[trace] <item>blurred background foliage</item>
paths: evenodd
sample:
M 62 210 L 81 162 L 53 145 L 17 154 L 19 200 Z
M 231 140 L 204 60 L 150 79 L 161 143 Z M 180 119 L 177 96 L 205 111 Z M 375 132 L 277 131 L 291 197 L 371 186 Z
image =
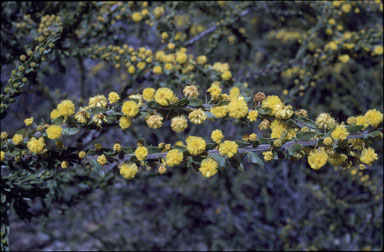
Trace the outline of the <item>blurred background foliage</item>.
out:
M 28 83 L 23 92 L 8 109 L 8 114 L 1 122 L 1 130 L 13 135 L 27 117 L 32 116 L 37 120 L 49 121 L 49 114 L 63 98 L 71 98 L 79 107 L 92 96 L 117 91 L 124 97 L 141 92 L 144 87 L 169 86 L 180 95 L 185 84 L 165 76 L 156 76 L 148 74 L 130 74 L 114 60 L 95 53 L 95 46 L 121 46 L 126 44 L 136 49 L 143 47 L 156 51 L 162 49 L 170 42 L 186 47 L 193 56 L 206 55 L 209 63 L 222 62 L 228 63 L 237 85 L 249 97 L 258 91 L 278 95 L 296 108 L 306 108 L 313 119 L 321 112 L 329 112 L 339 121 L 374 108 L 383 111 L 383 61 L 382 52 L 383 36 L 382 1 L 363 1 L 227 2 L 43 2 L 1 2 L 1 84 L 5 86 L 18 57 L 31 47 L 41 19 L 44 15 L 62 16 L 62 34 L 38 70 L 28 74 Z M 159 175 L 154 171 L 146 171 L 133 180 L 125 180 L 111 167 L 104 177 L 90 173 L 87 167 L 50 172 L 46 187 L 52 189 L 44 199 L 35 197 L 20 207 L 28 208 L 32 218 L 29 222 L 23 222 L 11 211 L 10 249 L 16 250 L 283 250 L 381 250 L 383 246 L 383 144 L 378 142 L 375 149 L 380 150 L 378 164 L 364 171 L 364 176 L 340 168 L 324 167 L 318 171 L 310 170 L 305 161 L 272 161 L 263 168 L 247 163 L 244 173 L 230 167 L 208 180 L 192 170 L 171 170 L 164 175 Z M 203 129 L 192 125 L 183 135 L 171 133 L 168 126 L 153 132 L 142 121 L 132 126 L 128 133 L 106 128 L 84 139 L 85 133 L 64 140 L 67 146 L 82 141 L 91 146 L 96 142 L 111 147 L 118 139 L 126 146 L 134 146 L 139 138 L 150 144 L 174 143 L 198 132 L 202 137 L 218 127 L 235 140 L 250 131 L 228 122 L 206 122 Z M 150 14 L 138 23 L 131 20 L 132 13 L 148 10 Z M 201 77 L 194 80 L 201 90 L 206 90 L 212 82 Z M 154 9 L 163 6 L 164 14 L 157 19 Z M 193 42 L 195 37 L 207 30 L 213 31 Z M 348 60 L 340 60 L 342 55 L 348 55 Z

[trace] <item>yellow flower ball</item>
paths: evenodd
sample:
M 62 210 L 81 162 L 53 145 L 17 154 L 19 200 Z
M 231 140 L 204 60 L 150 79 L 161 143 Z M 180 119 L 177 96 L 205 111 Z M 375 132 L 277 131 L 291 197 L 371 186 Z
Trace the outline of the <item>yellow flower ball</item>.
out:
M 163 71 L 162 70 L 161 66 L 156 66 L 153 68 L 153 72 L 156 74 L 162 74 Z
M 75 112 L 75 107 L 72 101 L 70 100 L 63 100 L 58 104 L 57 109 L 60 115 L 66 117 L 73 115 Z
M 357 115 L 355 124 L 358 125 L 362 125 L 364 130 L 366 128 L 369 126 L 369 121 L 368 123 L 367 117 L 363 116 L 358 116 Z
M 172 167 L 178 165 L 182 162 L 183 158 L 183 154 L 180 150 L 176 149 L 173 149 L 168 152 L 166 156 L 166 164 L 170 167 Z
M 366 112 L 364 116 L 366 119 L 366 120 L 371 126 L 376 127 L 383 121 L 383 114 L 375 109 L 371 109 Z
M 145 147 L 141 146 L 139 147 L 135 150 L 135 154 L 136 158 L 140 161 L 142 161 L 147 157 L 148 153 L 148 149 Z
M 331 137 L 335 140 L 343 140 L 347 139 L 347 137 L 349 134 L 345 126 L 343 125 L 340 125 L 336 126 L 336 127 L 331 134 Z
M 273 95 L 268 97 L 262 101 L 262 106 L 263 108 L 267 108 L 271 109 L 271 115 L 275 115 L 280 109 L 284 107 L 284 105 L 283 103 L 278 96 Z
M 0 151 L 0 161 L 3 161 L 5 158 L 5 153 L 2 151 Z
M 138 114 L 139 110 L 139 106 L 136 102 L 132 101 L 125 101 L 122 107 L 122 113 L 127 116 L 132 118 L 136 116 Z
M 171 128 L 176 132 L 182 132 L 187 128 L 188 124 L 186 118 L 183 116 L 179 116 L 172 118 L 171 123 Z
M 45 147 L 45 142 L 43 137 L 41 137 L 38 139 L 37 139 L 34 137 L 33 137 L 28 141 L 27 146 L 30 152 L 34 154 L 39 154 L 43 152 Z
M 371 163 L 378 159 L 378 157 L 375 151 L 375 150 L 370 147 L 363 149 L 360 157 L 360 161 L 370 166 L 373 164 Z
M 138 171 L 138 168 L 136 164 L 132 162 L 128 163 L 123 163 L 119 166 L 120 172 L 120 173 L 123 177 L 127 179 L 131 179 L 134 178 Z
M 202 109 L 198 109 L 191 112 L 190 112 L 188 117 L 190 121 L 194 124 L 201 124 L 206 120 L 207 116 L 205 113 Z
M 211 135 L 211 139 L 216 143 L 220 143 L 224 137 L 224 136 L 221 130 L 217 129 L 213 131 L 212 131 Z
M 223 105 L 221 106 L 212 107 L 211 106 L 210 111 L 215 117 L 216 118 L 221 118 L 225 117 L 228 113 L 228 107 L 227 105 Z
M 102 165 L 108 164 L 107 163 L 108 161 L 105 155 L 103 154 L 99 156 L 98 155 L 97 162 Z
M 240 99 L 234 99 L 233 101 L 232 99 L 228 105 L 228 108 L 230 117 L 237 119 L 239 119 L 246 116 L 248 112 L 248 108 L 247 104 L 244 100 Z
M 153 129 L 157 129 L 161 127 L 162 127 L 163 121 L 163 117 L 160 115 L 157 114 L 149 116 L 146 120 L 146 122 L 148 126 L 149 127 Z
M 131 17 L 134 22 L 136 22 L 136 23 L 141 21 L 143 17 L 141 13 L 139 12 L 134 12 Z
M 327 113 L 320 113 L 316 120 L 316 124 L 319 129 L 332 129 L 336 126 L 336 122 L 334 118 Z
M 57 109 L 55 109 L 51 111 L 50 116 L 51 120 L 53 120 L 60 116 L 61 116 L 61 115 Z
M 171 89 L 163 87 L 158 89 L 155 94 L 155 101 L 159 104 L 163 106 L 168 106 L 173 103 L 177 100 L 177 97 L 174 96 L 174 92 Z
M 322 149 L 317 149 L 319 150 L 312 151 L 309 155 L 307 160 L 311 168 L 317 170 L 324 166 L 327 162 L 328 160 L 328 156 L 326 152 Z
M 32 125 L 32 124 L 34 120 L 34 118 L 32 117 L 25 119 L 24 122 L 27 127 L 31 125 Z
M 108 96 L 108 99 L 111 105 L 112 104 L 117 103 L 120 99 L 119 93 L 118 95 L 116 92 L 110 92 Z
M 256 110 L 252 110 L 250 111 L 249 112 L 247 118 L 250 122 L 253 122 L 257 120 L 258 115 L 258 111 Z
M 219 148 L 219 152 L 221 156 L 228 156 L 226 157 L 231 158 L 237 153 L 238 149 L 238 145 L 233 141 L 231 141 L 227 140 L 220 144 Z
M 183 90 L 184 96 L 187 97 L 195 97 L 195 98 L 199 96 L 198 87 L 194 85 L 188 85 L 190 86 L 186 86 Z
M 57 139 L 61 137 L 62 135 L 62 130 L 61 126 L 56 125 L 52 125 L 48 127 L 46 131 L 47 133 L 47 137 L 50 139 Z
M 225 80 L 230 80 L 232 77 L 232 75 L 230 71 L 228 70 L 226 71 L 224 71 L 221 76 L 222 79 Z
M 12 139 L 12 142 L 16 145 L 18 145 L 22 143 L 23 141 L 23 136 L 20 134 L 15 134 Z
M 187 145 L 187 149 L 191 155 L 198 155 L 204 152 L 206 148 L 206 143 L 204 139 L 200 137 L 193 136 L 189 136 L 186 140 Z
M 188 59 L 186 54 L 185 53 L 177 52 L 176 55 L 176 62 L 180 64 L 183 64 L 187 62 L 187 58 Z
M 331 144 L 332 146 L 333 141 L 334 140 L 330 137 L 325 137 L 323 141 L 324 145 L 330 146 Z
M 89 98 L 89 107 L 100 107 L 105 108 L 107 105 L 107 98 L 103 95 L 96 95 L 96 96 Z
M 69 167 L 69 165 L 68 161 L 62 161 L 61 164 L 61 168 L 65 169 Z
M 132 123 L 131 118 L 130 118 L 126 116 L 122 116 L 119 120 L 119 125 L 123 130 L 128 128 L 130 127 Z
M 157 19 L 161 17 L 164 13 L 164 8 L 160 6 L 159 6 L 155 8 L 153 12 L 154 15 Z
M 273 152 L 271 151 L 266 151 L 261 154 L 263 154 L 263 158 L 265 162 L 266 161 L 267 162 L 272 160 L 273 158 Z
M 148 102 L 154 100 L 154 96 L 156 91 L 154 88 L 145 88 L 142 93 L 143 99 Z
M 349 62 L 350 58 L 350 56 L 346 54 L 344 55 L 340 55 L 338 58 L 340 62 L 341 60 L 341 62 L 345 63 Z
M 206 64 L 207 60 L 207 57 L 205 55 L 201 55 L 196 58 L 197 63 L 202 65 Z
M 201 165 L 201 166 L 199 169 L 203 176 L 208 178 L 213 176 L 217 173 L 218 169 L 218 164 L 215 159 L 210 158 L 209 158 L 202 160 Z

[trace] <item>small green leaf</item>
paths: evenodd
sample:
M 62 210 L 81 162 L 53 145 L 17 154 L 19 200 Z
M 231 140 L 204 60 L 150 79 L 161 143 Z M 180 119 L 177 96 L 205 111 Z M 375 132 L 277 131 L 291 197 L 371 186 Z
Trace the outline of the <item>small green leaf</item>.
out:
M 103 113 L 107 110 L 105 108 L 99 107 L 93 107 L 86 110 L 92 114 L 96 114 Z
M 346 128 L 347 129 L 349 133 L 355 133 L 360 131 L 365 127 L 362 125 L 347 125 Z
M 62 134 L 64 135 L 62 136 L 69 136 L 77 134 L 79 131 L 79 129 L 77 128 L 63 128 Z
M 268 108 L 259 107 L 258 109 L 258 113 L 261 115 L 269 115 L 271 111 L 271 110 L 272 109 Z
M 176 105 L 178 107 L 183 107 L 187 106 L 189 102 L 188 99 L 189 98 L 184 98 L 180 100 L 179 101 Z
M 189 106 L 194 107 L 198 107 L 202 105 L 203 103 L 204 102 L 200 100 L 200 99 L 192 97 L 190 97 L 189 99 L 188 97 Z
M 224 156 L 223 158 L 220 154 L 216 153 L 210 153 L 208 156 L 208 157 L 213 159 L 216 160 L 219 165 L 219 166 L 223 167 L 225 166 L 225 162 L 226 160 Z
M 122 149 L 123 153 L 128 154 L 132 154 L 135 150 L 135 148 L 129 147 L 122 147 Z
M 159 107 L 158 103 L 154 101 L 151 101 L 147 103 L 149 108 L 153 109 L 157 109 Z
M 58 117 L 53 120 L 52 121 L 53 124 L 58 125 L 59 125 L 63 124 L 64 118 L 65 117 L 60 116 Z
M 305 132 L 301 131 L 296 134 L 296 139 L 300 141 L 307 140 L 309 140 L 315 136 L 316 136 L 316 132 L 311 131 Z
M 316 129 L 316 123 L 313 121 L 309 119 L 303 117 L 299 117 L 298 116 L 297 121 L 306 126 L 310 128 Z
M 264 167 L 264 163 L 260 157 L 254 152 L 247 152 L 248 161 L 254 164 L 258 164 L 259 165 L 262 167 Z
M 288 149 L 288 154 L 291 155 L 291 156 L 296 154 L 299 153 L 302 148 L 303 148 L 302 145 L 298 144 L 292 144 Z
M 162 149 L 156 146 L 149 146 L 147 147 L 148 151 L 149 154 L 160 153 Z
M 371 137 L 373 138 L 378 137 L 382 134 L 380 130 L 376 130 L 374 131 L 369 133 L 364 136 L 364 138 L 368 138 Z

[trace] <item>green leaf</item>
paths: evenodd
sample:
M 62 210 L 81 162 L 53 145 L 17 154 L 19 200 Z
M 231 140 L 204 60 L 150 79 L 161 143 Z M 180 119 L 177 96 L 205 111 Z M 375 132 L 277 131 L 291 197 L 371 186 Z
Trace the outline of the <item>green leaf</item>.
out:
M 105 172 L 103 168 L 96 160 L 92 159 L 91 158 L 90 163 L 92 167 L 92 171 L 93 170 L 99 175 L 102 177 L 105 175 Z
M 296 134 L 296 139 L 300 141 L 305 140 L 309 140 L 315 136 L 316 136 L 316 132 L 311 131 L 305 132 L 301 131 Z
M 219 102 L 215 105 L 218 106 L 220 106 L 227 105 L 231 102 L 228 100 L 223 100 Z
M 225 166 L 225 162 L 226 160 L 224 156 L 223 158 L 220 154 L 216 153 L 210 153 L 209 152 L 208 157 L 213 159 L 216 160 L 219 165 L 219 166 L 223 167 Z
M 215 148 L 216 144 L 214 143 L 208 143 L 207 145 L 206 143 L 206 148 L 207 150 L 211 150 Z
M 374 131 L 369 133 L 364 136 L 364 138 L 368 138 L 371 137 L 373 138 L 378 137 L 382 134 L 380 130 L 376 130 Z
M 156 146 L 149 146 L 147 147 L 148 151 L 149 154 L 160 153 L 162 149 Z
M 310 128 L 316 129 L 316 127 L 317 127 L 315 122 L 309 119 L 303 117 L 299 117 L 298 116 L 297 121 L 306 126 Z
M 242 141 L 237 140 L 235 141 L 236 143 L 239 147 L 240 148 L 246 147 L 251 145 L 250 144 Z
M 293 155 L 298 154 L 303 147 L 301 146 L 303 145 L 297 144 L 292 144 L 288 149 L 288 154 L 292 156 Z
M 349 133 L 355 133 L 360 131 L 365 127 L 362 125 L 347 125 L 346 128 L 347 129 Z
M 96 114 L 103 113 L 107 110 L 105 108 L 99 107 L 93 107 L 86 110 L 92 114 Z
M 200 99 L 192 97 L 190 97 L 189 99 L 188 97 L 189 106 L 194 107 L 198 107 L 202 105 L 203 103 L 204 102 L 200 100 Z
M 56 125 L 60 125 L 63 124 L 64 118 L 65 117 L 60 116 L 56 118 L 51 122 Z
M 77 128 L 63 128 L 62 134 L 64 135 L 62 136 L 69 136 L 77 134 L 79 131 L 79 129 Z
M 183 151 L 183 152 L 188 150 L 186 148 L 185 146 L 175 145 L 174 144 L 173 149 L 177 149 Z
M 254 164 L 258 164 L 259 165 L 262 167 L 264 167 L 264 163 L 260 157 L 254 152 L 247 152 L 248 161 Z
M 270 108 L 266 108 L 260 107 L 257 109 L 259 114 L 262 115 L 269 115 L 271 111 L 271 110 Z
M 189 98 L 184 98 L 180 100 L 179 101 L 176 105 L 178 107 L 183 107 L 187 106 L 189 102 L 188 99 Z
M 159 105 L 158 103 L 154 101 L 151 101 L 147 103 L 149 108 L 154 109 L 158 109 Z
M 135 150 L 135 148 L 129 147 L 122 147 L 122 149 L 123 153 L 128 154 L 132 154 Z

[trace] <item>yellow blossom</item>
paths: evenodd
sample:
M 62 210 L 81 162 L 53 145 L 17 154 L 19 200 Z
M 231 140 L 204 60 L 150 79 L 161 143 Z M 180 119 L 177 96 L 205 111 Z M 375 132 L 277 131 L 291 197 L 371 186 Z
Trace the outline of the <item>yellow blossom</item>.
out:
M 147 157 L 148 153 L 148 149 L 145 147 L 141 146 L 139 147 L 135 150 L 135 154 L 136 158 L 140 161 L 142 161 Z
M 61 168 L 65 169 L 69 167 L 69 165 L 68 161 L 62 161 L 61 164 Z
M 162 127 L 163 121 L 162 122 L 163 118 L 161 115 L 157 114 L 149 116 L 146 120 L 146 122 L 148 126 L 149 127 L 153 129 L 157 129 L 161 127 Z
M 164 8 L 160 6 L 159 6 L 155 8 L 153 12 L 154 15 L 157 19 L 161 17 L 164 13 Z
M 252 110 L 250 111 L 249 112 L 247 118 L 250 122 L 253 122 L 257 120 L 258 115 L 258 111 L 256 110 Z
M 62 135 L 62 130 L 61 126 L 56 125 L 52 125 L 48 127 L 46 131 L 47 135 L 48 138 L 51 139 L 57 139 L 61 137 Z
M 278 96 L 273 95 L 268 97 L 262 101 L 262 106 L 263 108 L 267 108 L 271 109 L 271 115 L 275 115 L 284 105 Z
M 187 97 L 195 97 L 195 98 L 199 96 L 198 87 L 194 85 L 188 85 L 190 86 L 186 86 L 183 90 L 184 96 Z
M 356 125 L 361 125 L 365 127 L 363 129 L 367 128 L 369 126 L 369 122 L 367 121 L 367 117 L 363 116 L 357 116 L 356 119 Z
M 191 155 L 198 155 L 204 152 L 206 148 L 206 143 L 204 139 L 200 137 L 193 136 L 189 136 L 186 140 L 187 145 L 187 149 Z
M 213 131 L 212 131 L 211 135 L 211 139 L 216 143 L 220 143 L 224 136 L 223 135 L 222 131 L 218 129 L 217 129 Z
M 219 152 L 221 156 L 227 156 L 229 158 L 233 157 L 236 154 L 238 150 L 238 145 L 233 141 L 231 141 L 227 140 L 220 144 L 219 148 Z
M 87 152 L 81 151 L 78 153 L 78 157 L 81 159 L 85 158 L 87 154 L 85 153 Z
M 153 72 L 156 74 L 162 74 L 163 71 L 162 70 L 161 66 L 156 66 L 153 68 Z
M 120 96 L 115 92 L 110 92 L 108 96 L 108 99 L 111 105 L 112 104 L 116 103 L 120 100 Z
M 200 55 L 202 56 L 198 56 L 196 59 L 197 63 L 203 65 L 207 62 L 207 57 L 204 55 Z
M 24 122 L 27 127 L 31 125 L 32 125 L 34 118 L 32 117 L 25 119 Z
M 253 142 L 257 140 L 257 134 L 255 133 L 253 133 L 249 135 L 249 140 Z
M 331 135 L 334 140 L 343 140 L 347 139 L 348 134 L 349 134 L 345 126 L 343 125 L 338 125 L 333 131 Z
M 332 117 L 327 113 L 322 113 L 317 117 L 316 122 L 316 124 L 318 128 L 323 129 L 332 129 L 336 126 L 336 122 L 334 118 Z
M 196 110 L 192 110 L 194 111 L 190 112 L 188 117 L 191 122 L 195 124 L 201 124 L 206 120 L 207 116 L 205 113 L 202 109 L 198 109 Z
M 363 149 L 360 157 L 360 161 L 366 164 L 371 166 L 374 161 L 378 159 L 378 157 L 375 151 L 375 150 L 370 147 Z
M 154 100 L 154 96 L 156 91 L 154 88 L 145 88 L 142 93 L 143 99 L 148 102 Z
M 96 95 L 96 96 L 89 98 L 88 106 L 91 107 L 100 107 L 105 108 L 107 105 L 107 98 L 103 95 Z
M 128 163 L 121 163 L 123 164 L 119 165 L 120 173 L 123 177 L 127 179 L 131 179 L 134 178 L 138 171 L 138 168 L 136 164 L 132 162 Z
M 134 22 L 136 22 L 136 23 L 141 21 L 143 17 L 141 13 L 139 12 L 134 12 L 131 17 Z
M 227 70 L 228 71 L 224 71 L 221 76 L 222 79 L 225 80 L 229 80 L 233 77 L 232 76 L 231 72 Z
M 63 100 L 58 104 L 57 109 L 60 115 L 66 117 L 73 115 L 75 112 L 75 107 L 72 101 L 70 100 Z
M 23 142 L 23 135 L 19 134 L 15 134 L 12 139 L 12 142 L 16 145 L 18 145 Z
M 271 130 L 272 130 L 271 134 L 271 138 L 281 138 L 285 133 L 286 135 L 284 139 L 288 140 L 296 136 L 296 131 L 295 133 L 294 129 L 289 129 L 289 127 L 282 121 L 277 119 L 273 121 L 272 122 L 270 125 Z
M 248 112 L 248 108 L 247 104 L 244 100 L 240 99 L 233 99 L 235 100 L 231 100 L 231 101 L 228 105 L 229 114 L 232 118 L 239 119 L 246 116 Z
M 383 114 L 375 109 L 371 109 L 366 112 L 364 116 L 366 119 L 366 120 L 371 126 L 376 127 L 383 121 Z
M 43 137 L 41 137 L 38 139 L 37 139 L 34 137 L 33 137 L 28 141 L 27 146 L 30 152 L 34 154 L 38 154 L 42 153 L 45 147 L 45 142 Z
M 5 158 L 5 153 L 2 151 L 0 151 L 0 161 L 3 161 Z
M 308 158 L 308 162 L 311 168 L 317 170 L 324 166 L 327 162 L 328 160 L 328 156 L 326 152 L 322 149 L 318 149 L 318 150 L 313 151 L 309 154 Z
M 177 52 L 176 55 L 176 62 L 180 64 L 183 64 L 187 62 L 187 55 L 185 53 Z
M 2 132 L 1 133 L 1 140 L 4 140 L 8 138 L 8 133 L 4 131 Z
M 51 120 L 53 120 L 60 116 L 61 116 L 58 110 L 56 109 L 55 109 L 51 111 L 50 116 Z
M 174 93 L 171 89 L 163 87 L 158 89 L 155 94 L 155 101 L 159 104 L 163 106 L 168 106 L 171 104 L 176 102 L 177 101 L 177 97 L 175 97 Z
M 227 105 L 224 105 L 220 106 L 212 107 L 211 106 L 210 111 L 216 118 L 221 118 L 225 117 L 228 113 L 228 107 Z
M 186 118 L 183 116 L 178 116 L 173 118 L 172 117 L 171 124 L 172 129 L 176 132 L 182 132 L 187 128 L 188 124 Z
M 80 123 L 86 123 L 87 119 L 89 119 L 90 115 L 91 114 L 87 112 L 85 108 L 80 107 L 78 112 L 75 115 L 75 119 Z
M 324 145 L 330 146 L 331 144 L 332 146 L 333 141 L 334 140 L 330 137 L 325 137 L 323 141 Z
M 349 62 L 350 58 L 349 55 L 345 54 L 344 55 L 340 55 L 338 58 L 340 62 L 341 60 L 341 62 L 345 63 Z
M 168 151 L 168 152 L 166 156 L 166 164 L 170 167 L 172 167 L 178 165 L 182 162 L 183 158 L 183 154 L 180 150 L 176 149 L 175 149 Z
M 273 152 L 271 151 L 266 151 L 262 153 L 263 155 L 264 161 L 265 161 L 267 162 L 272 160 L 273 158 Z
M 123 130 L 126 129 L 130 127 L 132 123 L 131 118 L 130 118 L 126 116 L 122 116 L 119 121 L 119 125 Z
M 139 111 L 139 106 L 136 102 L 132 101 L 125 101 L 122 107 L 122 113 L 127 116 L 132 118 L 136 116 Z
M 219 98 L 220 98 L 221 92 L 222 94 L 222 89 L 220 87 L 220 83 L 216 81 L 212 83 L 210 87 L 207 91 L 208 92 L 209 92 L 213 100 L 215 100 Z
M 201 166 L 199 169 L 203 176 L 208 178 L 209 177 L 214 176 L 217 172 L 218 164 L 215 160 L 211 158 L 209 158 L 202 160 L 201 165 Z

